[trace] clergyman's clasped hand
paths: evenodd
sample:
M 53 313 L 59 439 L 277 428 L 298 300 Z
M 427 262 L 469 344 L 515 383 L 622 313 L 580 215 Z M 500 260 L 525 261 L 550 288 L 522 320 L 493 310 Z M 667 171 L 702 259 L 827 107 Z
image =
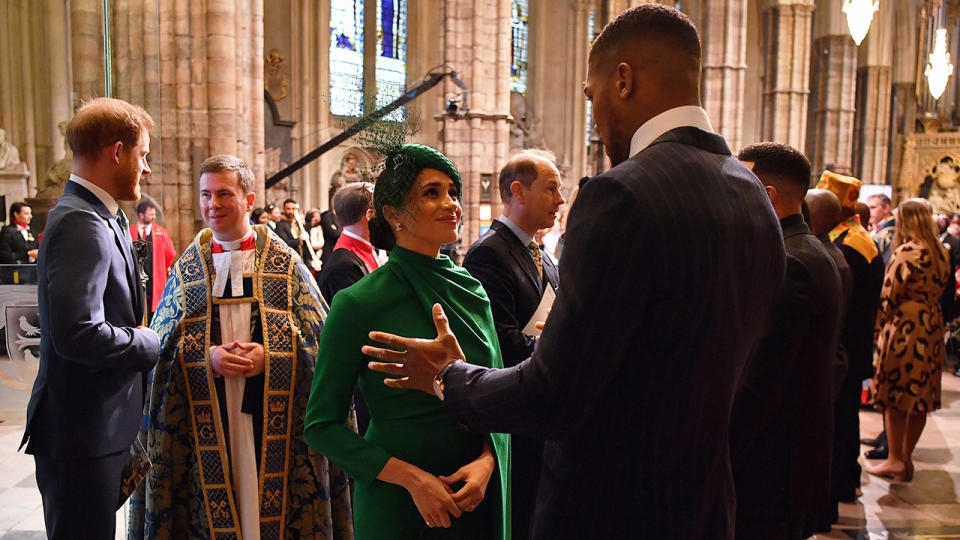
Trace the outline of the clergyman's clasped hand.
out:
M 372 370 L 400 377 L 384 379 L 384 384 L 393 388 L 406 389 L 416 389 L 429 394 L 435 394 L 434 387 L 435 378 L 446 365 L 458 361 L 463 361 L 465 357 L 457 340 L 450 329 L 448 320 L 439 304 L 435 304 L 432 309 L 437 335 L 435 339 L 410 338 L 382 332 L 370 332 L 369 336 L 374 342 L 386 344 L 390 349 L 368 346 L 361 348 L 364 354 L 382 361 L 370 361 L 367 366 Z
M 237 377 L 241 376 L 250 377 L 258 375 L 264 372 L 265 364 L 265 357 L 262 345 L 257 343 L 242 343 L 238 341 L 217 346 L 211 350 L 210 360 L 212 369 L 223 377 Z

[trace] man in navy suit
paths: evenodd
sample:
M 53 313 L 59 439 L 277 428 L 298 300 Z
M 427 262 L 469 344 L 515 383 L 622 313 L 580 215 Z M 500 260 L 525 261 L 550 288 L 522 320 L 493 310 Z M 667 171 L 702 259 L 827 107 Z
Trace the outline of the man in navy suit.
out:
M 482 285 L 488 294 L 504 365 L 510 367 L 519 364 L 534 352 L 535 337 L 523 333 L 524 327 L 537 310 L 547 286 L 557 291 L 559 281 L 556 268 L 550 258 L 543 255 L 534 237 L 538 231 L 554 226 L 560 207 L 565 201 L 560 191 L 562 182 L 552 154 L 542 150 L 525 150 L 512 157 L 499 174 L 499 190 L 504 209 L 503 215 L 493 221 L 491 228 L 472 245 L 462 264 Z M 517 436 L 512 438 L 511 455 L 512 492 L 511 497 L 512 537 L 517 540 L 527 539 L 537 491 L 543 445 L 540 439 Z
M 384 380 L 389 386 L 427 391 L 445 399 L 450 414 L 475 432 L 508 432 L 546 439 L 532 537 L 537 538 L 733 538 L 735 503 L 728 439 L 731 403 L 745 362 L 756 347 L 784 276 L 785 252 L 778 220 L 759 180 L 731 154 L 723 138 L 713 132 L 699 99 L 701 49 L 697 30 L 685 15 L 662 4 L 645 4 L 627 10 L 606 26 L 591 48 L 584 93 L 592 101 L 595 121 L 613 168 L 587 182 L 569 215 L 559 294 L 532 358 L 510 369 L 486 369 L 466 363 L 439 305 L 434 307 L 438 339 L 416 340 L 374 332 L 371 337 L 395 349 L 364 347 L 365 353 L 382 360 L 369 367 L 401 377 Z
M 24 441 L 26 452 L 35 456 L 37 484 L 42 496 L 46 529 L 49 538 L 114 538 L 122 470 L 140 426 L 144 392 L 144 375 L 156 364 L 160 344 L 157 334 L 141 325 L 145 308 L 145 295 L 129 233 L 129 223 L 117 203 L 139 199 L 141 176 L 151 173 L 146 159 L 153 120 L 143 109 L 117 99 L 97 98 L 82 105 L 68 126 L 66 136 L 74 157 L 71 177 L 58 204 L 50 211 L 38 257 L 38 288 L 41 329 L 41 355 L 39 371 L 28 407 Z

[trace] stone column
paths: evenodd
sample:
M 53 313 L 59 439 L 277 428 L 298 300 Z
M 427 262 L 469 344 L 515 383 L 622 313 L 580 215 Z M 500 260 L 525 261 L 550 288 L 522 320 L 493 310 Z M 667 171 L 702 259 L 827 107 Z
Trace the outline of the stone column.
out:
M 86 98 L 103 96 L 105 89 L 102 4 L 100 0 L 73 0 L 70 2 L 71 52 L 73 74 L 74 106 L 79 105 L 80 101 Z
M 827 165 L 832 165 L 834 169 L 852 172 L 853 130 L 856 93 L 857 48 L 848 32 L 840 0 L 828 0 L 819 4 L 815 15 L 812 63 L 812 91 L 810 99 L 809 130 L 807 136 L 806 152 L 811 161 L 813 177 L 817 177 Z
M 742 144 L 742 124 L 744 100 L 744 85 L 746 66 L 747 0 L 721 0 L 712 3 L 698 15 L 699 29 L 703 43 L 703 71 L 701 85 L 701 99 L 716 132 L 724 136 L 732 150 L 736 152 Z
M 888 158 L 890 149 L 890 139 L 893 47 L 893 9 L 882 9 L 876 14 L 870 30 L 859 50 L 857 77 L 857 97 L 853 157 L 853 173 L 865 183 L 889 184 Z
M 527 113 L 533 120 L 534 139 L 541 137 L 544 146 L 556 154 L 559 167 L 564 178 L 564 194 L 568 194 L 580 177 L 587 173 L 586 158 L 587 146 L 586 101 L 581 88 L 586 77 L 589 40 L 587 35 L 589 14 L 593 3 L 587 0 L 569 0 L 565 2 L 540 1 L 531 2 L 528 89 L 526 95 Z M 558 33 L 563 31 L 563 39 L 558 44 Z
M 144 44 L 142 54 L 148 58 L 158 55 L 159 103 L 157 107 L 146 106 L 158 125 L 153 144 L 160 143 L 159 166 L 154 158 L 150 193 L 160 200 L 164 210 L 165 224 L 178 248 L 183 248 L 193 237 L 202 225 L 198 210 L 197 171 L 202 160 L 214 154 L 231 153 L 247 162 L 255 174 L 258 199 L 263 198 L 263 102 L 262 3 L 255 0 L 211 0 L 201 5 L 185 0 L 157 0 L 159 12 L 159 49 L 155 50 Z M 150 28 L 147 21 L 158 14 L 146 8 L 143 12 L 144 28 Z M 153 77 L 151 69 L 144 71 L 145 81 Z M 148 105 L 156 98 L 144 96 Z
M 460 78 L 468 88 L 470 111 L 464 119 L 451 119 L 444 116 L 439 117 L 440 147 L 459 168 L 464 184 L 463 200 L 464 226 L 461 235 L 464 246 L 468 246 L 479 236 L 480 216 L 481 174 L 492 174 L 495 178 L 507 155 L 509 139 L 510 9 L 510 0 L 447 0 L 444 28 L 448 64 L 460 74 Z M 499 201 L 495 188 L 491 190 L 493 208 Z
M 807 103 L 809 92 L 809 73 L 812 13 L 814 8 L 814 0 L 775 0 L 764 12 L 764 41 L 766 54 L 763 99 L 763 117 L 761 135 L 762 139 L 785 143 L 798 148 L 803 148 L 807 117 Z

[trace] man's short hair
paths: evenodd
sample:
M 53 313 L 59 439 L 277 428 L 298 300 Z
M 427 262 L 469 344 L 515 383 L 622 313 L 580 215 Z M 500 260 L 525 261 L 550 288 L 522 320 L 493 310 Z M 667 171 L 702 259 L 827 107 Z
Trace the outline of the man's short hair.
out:
M 334 211 L 341 225 L 344 226 L 352 225 L 360 221 L 369 209 L 373 207 L 373 184 L 366 182 L 350 183 L 337 190 L 333 198 Z
M 776 182 L 779 187 L 790 187 L 801 200 L 808 190 L 810 182 L 811 164 L 804 154 L 789 145 L 773 142 L 762 142 L 749 145 L 741 150 L 738 155 L 739 160 L 753 163 L 753 172 L 758 177 Z
M 594 42 L 589 53 L 589 60 L 592 64 L 600 55 L 605 55 L 626 44 L 636 42 L 665 44 L 674 50 L 682 52 L 699 63 L 701 59 L 701 43 L 696 27 L 686 15 L 670 6 L 655 4 L 643 4 L 626 10 L 605 26 Z
M 24 207 L 31 208 L 31 206 L 24 202 L 13 202 L 10 207 L 10 212 L 11 220 L 13 215 L 21 212 Z
M 137 206 L 136 210 L 137 214 L 145 214 L 148 209 L 152 208 L 157 210 L 157 206 L 152 202 L 148 200 L 145 200 L 140 202 Z
M 512 198 L 511 185 L 515 180 L 520 182 L 529 189 L 538 176 L 539 172 L 539 164 L 544 160 L 556 166 L 556 155 L 549 151 L 544 149 L 525 149 L 511 156 L 500 172 L 498 183 L 500 195 L 503 202 L 509 202 Z
M 226 154 L 209 157 L 201 163 L 198 179 L 206 173 L 211 172 L 216 173 L 230 171 L 236 174 L 238 186 L 243 190 L 244 194 L 253 193 L 255 188 L 255 182 L 253 173 L 247 165 L 240 159 L 234 156 Z
M 289 203 L 296 204 L 294 205 L 299 204 L 294 199 L 290 198 L 284 200 L 282 206 L 286 206 Z
M 66 141 L 75 156 L 92 159 L 105 147 L 119 141 L 125 145 L 134 146 L 138 143 L 142 131 L 151 129 L 155 126 L 152 118 L 143 108 L 115 98 L 100 97 L 84 102 L 66 127 Z
M 880 203 L 883 207 L 888 208 L 890 207 L 892 201 L 888 196 L 882 193 L 875 193 L 867 197 L 867 200 L 880 199 Z

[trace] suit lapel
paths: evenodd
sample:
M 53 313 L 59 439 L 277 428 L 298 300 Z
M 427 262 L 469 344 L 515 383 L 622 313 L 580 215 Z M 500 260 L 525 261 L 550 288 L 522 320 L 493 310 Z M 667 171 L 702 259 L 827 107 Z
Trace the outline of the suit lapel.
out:
M 490 227 L 502 236 L 507 244 L 511 254 L 523 270 L 527 277 L 534 285 L 541 294 L 543 290 L 543 284 L 542 280 L 527 246 L 523 245 L 519 238 L 504 224 L 498 220 L 494 220 Z
M 124 259 L 129 288 L 136 316 L 142 316 L 143 311 L 144 295 L 138 277 L 139 267 L 133 252 L 131 243 L 123 233 L 116 219 L 96 196 L 88 190 L 75 182 L 68 181 L 65 186 L 64 194 L 72 194 L 87 202 L 107 223 L 115 235 L 115 242 Z

